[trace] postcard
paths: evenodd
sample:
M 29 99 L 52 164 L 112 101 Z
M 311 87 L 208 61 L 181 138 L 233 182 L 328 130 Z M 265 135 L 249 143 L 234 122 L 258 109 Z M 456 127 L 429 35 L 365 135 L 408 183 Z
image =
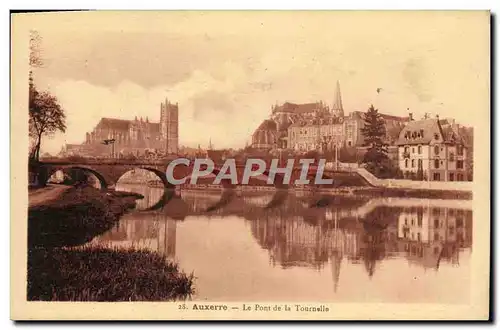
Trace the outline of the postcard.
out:
M 11 14 L 11 319 L 20 320 L 486 320 L 490 319 L 490 13 L 486 11 L 84 11 Z

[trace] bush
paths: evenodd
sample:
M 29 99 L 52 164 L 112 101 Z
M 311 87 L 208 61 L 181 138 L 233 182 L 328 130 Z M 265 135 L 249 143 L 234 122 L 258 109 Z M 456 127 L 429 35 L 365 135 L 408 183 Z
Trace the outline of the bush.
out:
M 387 161 L 380 165 L 366 164 L 366 169 L 378 178 L 383 179 L 400 179 L 407 176 L 403 174 L 403 173 L 399 168 L 394 166 L 388 161 Z

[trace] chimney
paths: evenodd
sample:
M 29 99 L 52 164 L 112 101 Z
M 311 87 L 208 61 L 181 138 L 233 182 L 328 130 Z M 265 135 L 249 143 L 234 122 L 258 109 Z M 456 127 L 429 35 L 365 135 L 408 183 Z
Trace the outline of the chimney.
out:
M 436 114 L 436 119 L 439 120 L 439 116 L 440 115 Z
M 409 116 L 409 121 L 413 121 L 413 115 L 410 111 Z

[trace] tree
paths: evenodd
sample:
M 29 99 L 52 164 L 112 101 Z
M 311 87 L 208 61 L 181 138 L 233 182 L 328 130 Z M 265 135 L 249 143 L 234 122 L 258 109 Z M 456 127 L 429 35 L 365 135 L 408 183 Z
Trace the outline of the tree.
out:
M 40 54 L 40 50 L 41 38 L 36 31 L 30 31 L 30 51 L 29 62 L 31 69 L 29 73 L 29 135 L 31 139 L 30 144 L 30 159 L 38 162 L 42 136 L 47 135 L 51 135 L 58 131 L 65 132 L 66 128 L 65 119 L 65 114 L 56 97 L 47 92 L 39 92 L 34 84 L 33 73 L 32 69 L 42 67 L 43 63 Z
M 364 138 L 364 146 L 369 147 L 363 158 L 363 162 L 373 169 L 380 168 L 385 161 L 386 163 L 388 159 L 387 152 L 388 154 L 387 146 L 383 140 L 386 134 L 385 122 L 382 117 L 372 104 L 364 115 L 364 127 L 360 130 Z
M 56 97 L 47 92 L 38 92 L 35 87 L 35 86 L 30 83 L 30 89 L 29 112 L 29 133 L 34 142 L 30 155 L 30 159 L 38 161 L 39 157 L 41 142 L 43 136 L 49 136 L 58 131 L 65 132 L 66 128 L 65 120 L 66 118 L 65 114 Z
M 36 30 L 31 30 L 30 33 L 30 38 L 29 49 L 30 47 L 29 62 L 30 68 L 38 68 L 43 66 L 43 63 L 41 53 L 41 41 L 42 41 L 41 37 Z M 30 72 L 31 74 L 31 69 Z

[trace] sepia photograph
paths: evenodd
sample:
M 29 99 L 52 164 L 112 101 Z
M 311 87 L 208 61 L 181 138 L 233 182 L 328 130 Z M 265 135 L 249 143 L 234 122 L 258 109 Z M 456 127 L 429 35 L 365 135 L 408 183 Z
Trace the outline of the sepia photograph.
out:
M 485 320 L 489 318 L 490 216 L 490 12 L 484 11 L 86 11 L 11 14 L 11 182 L 12 186 L 11 247 L 12 319 L 187 319 L 335 319 L 339 320 L 458 319 Z

